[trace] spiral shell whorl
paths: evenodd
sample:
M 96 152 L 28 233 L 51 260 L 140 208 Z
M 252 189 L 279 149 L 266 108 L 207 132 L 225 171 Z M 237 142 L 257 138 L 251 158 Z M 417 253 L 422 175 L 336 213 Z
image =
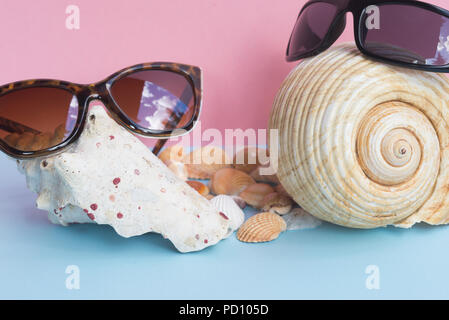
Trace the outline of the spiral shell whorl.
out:
M 441 75 L 426 73 L 384 65 L 363 57 L 353 45 L 345 44 L 333 48 L 316 57 L 304 60 L 286 78 L 275 100 L 270 121 L 270 129 L 279 129 L 279 166 L 278 175 L 285 188 L 304 209 L 317 217 L 340 225 L 362 228 L 370 228 L 394 224 L 407 227 L 420 220 L 435 224 L 448 222 L 449 213 L 449 160 L 448 146 L 449 130 L 448 119 L 449 81 Z
M 358 158 L 363 171 L 371 180 L 379 184 L 390 186 L 403 184 L 410 180 L 416 175 L 435 178 L 436 169 L 439 165 L 440 153 L 438 138 L 433 126 L 424 114 L 414 107 L 400 102 L 387 102 L 370 110 L 362 120 L 356 141 Z M 429 166 L 421 166 L 422 155 L 432 155 Z

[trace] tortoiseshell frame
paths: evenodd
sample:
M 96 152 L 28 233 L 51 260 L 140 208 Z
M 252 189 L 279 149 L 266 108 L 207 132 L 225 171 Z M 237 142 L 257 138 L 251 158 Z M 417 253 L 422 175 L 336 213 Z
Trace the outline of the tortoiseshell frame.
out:
M 146 137 L 161 139 L 154 148 L 153 152 L 157 154 L 167 139 L 181 134 L 173 134 L 173 130 L 151 130 L 140 126 L 127 117 L 114 100 L 110 91 L 114 82 L 135 72 L 149 70 L 162 70 L 176 73 L 184 76 L 193 89 L 194 109 L 192 118 L 183 128 L 177 128 L 187 132 L 191 131 L 199 118 L 202 104 L 202 73 L 199 67 L 182 64 L 166 62 L 154 62 L 139 64 L 123 69 L 98 82 L 90 84 L 78 84 L 59 80 L 43 79 L 39 79 L 20 81 L 4 85 L 0 87 L 0 97 L 15 90 L 34 87 L 53 87 L 67 90 L 77 97 L 79 106 L 78 117 L 74 129 L 68 138 L 59 144 L 48 149 L 36 151 L 24 151 L 18 150 L 10 146 L 4 141 L 0 140 L 0 150 L 12 157 L 18 159 L 25 159 L 49 156 L 63 151 L 71 144 L 79 138 L 84 128 L 90 102 L 94 100 L 100 100 L 105 106 L 114 120 L 131 132 Z

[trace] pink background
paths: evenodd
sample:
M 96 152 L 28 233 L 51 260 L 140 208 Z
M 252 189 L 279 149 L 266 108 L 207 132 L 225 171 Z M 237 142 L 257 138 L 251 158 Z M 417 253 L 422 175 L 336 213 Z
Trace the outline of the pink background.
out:
M 0 69 L 0 84 L 30 78 L 54 78 L 84 83 L 97 81 L 120 69 L 137 63 L 161 60 L 187 63 L 202 66 L 204 73 L 204 100 L 202 118 L 202 128 L 243 128 L 266 128 L 269 114 L 275 94 L 285 76 L 296 64 L 286 63 L 284 57 L 287 43 L 298 13 L 305 0 L 147 0 L 106 1 L 76 0 L 71 1 L 51 0 L 22 1 L 16 0 L 1 0 L 0 25 L 2 31 Z M 66 15 L 65 10 L 70 3 L 80 7 L 80 30 L 68 30 L 65 26 Z M 338 42 L 353 40 L 352 17 L 350 18 L 344 34 Z M 448 7 L 447 1 L 429 1 L 430 3 Z

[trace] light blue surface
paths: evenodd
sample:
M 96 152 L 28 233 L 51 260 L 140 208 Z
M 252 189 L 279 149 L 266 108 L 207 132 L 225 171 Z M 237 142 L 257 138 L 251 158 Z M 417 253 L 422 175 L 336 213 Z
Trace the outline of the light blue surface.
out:
M 1 299 L 23 298 L 42 299 L 55 298 L 64 299 L 93 298 L 104 299 L 252 299 L 353 298 L 357 299 L 374 298 L 449 298 L 449 227 L 418 226 L 410 230 L 387 228 L 375 230 L 353 230 L 327 224 L 313 230 L 291 231 L 282 234 L 279 239 L 267 244 L 244 244 L 232 237 L 203 251 L 187 254 L 179 254 L 168 241 L 156 234 L 150 234 L 128 239 L 122 238 L 109 227 L 92 225 L 75 225 L 68 227 L 53 225 L 47 220 L 46 213 L 36 209 L 34 203 L 36 196 L 26 189 L 24 176 L 18 173 L 14 162 L 0 156 L 0 292 Z M 380 272 L 380 290 L 368 290 L 365 285 L 366 278 L 365 269 L 367 265 L 378 265 Z M 68 265 L 77 265 L 80 269 L 80 290 L 68 290 L 65 286 L 66 276 L 65 270 Z

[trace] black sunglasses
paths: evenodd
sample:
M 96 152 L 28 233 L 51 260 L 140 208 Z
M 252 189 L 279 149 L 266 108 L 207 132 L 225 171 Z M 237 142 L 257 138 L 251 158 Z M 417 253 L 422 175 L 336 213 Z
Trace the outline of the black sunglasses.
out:
M 354 18 L 354 33 L 357 46 L 362 53 L 383 62 L 405 67 L 427 71 L 440 72 L 449 72 L 449 11 L 427 3 L 411 0 L 398 0 L 394 1 L 380 0 L 309 0 L 302 9 L 298 17 L 287 48 L 287 61 L 293 61 L 316 55 L 328 49 L 342 34 L 346 25 L 346 13 L 351 12 Z

